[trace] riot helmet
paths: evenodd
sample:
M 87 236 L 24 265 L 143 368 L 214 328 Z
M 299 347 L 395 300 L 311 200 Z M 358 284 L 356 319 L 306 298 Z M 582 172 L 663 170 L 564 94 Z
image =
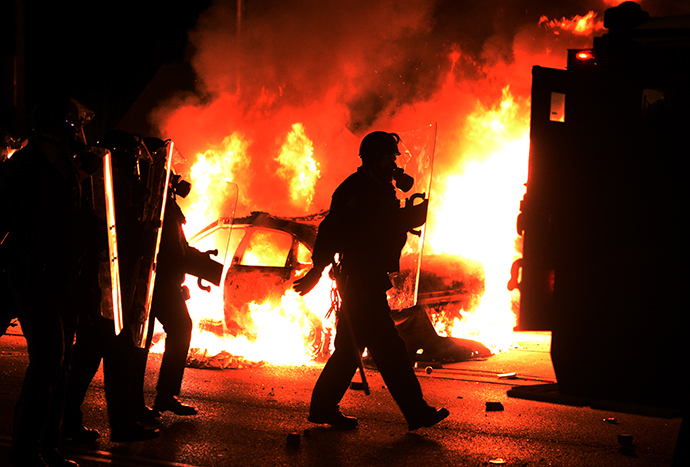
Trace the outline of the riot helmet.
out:
M 74 99 L 66 95 L 55 95 L 41 101 L 34 109 L 31 116 L 31 129 L 34 135 L 43 137 L 58 143 L 69 143 L 79 140 L 84 144 L 82 128 L 93 118 L 94 113 Z
M 166 144 L 166 142 L 159 138 L 155 137 L 144 137 L 143 142 L 150 154 L 154 153 Z
M 400 142 L 400 137 L 395 133 L 389 133 L 381 131 L 375 131 L 366 135 L 362 140 L 360 145 L 359 154 L 365 164 L 366 163 L 381 156 L 390 155 L 399 155 L 398 143 Z
M 183 179 L 181 175 L 173 173 L 170 178 L 170 190 L 169 192 L 171 196 L 179 196 L 184 198 L 191 192 L 191 183 Z M 143 143 L 146 149 L 151 156 L 159 150 L 165 147 L 170 140 L 166 141 L 156 137 L 143 137 Z M 176 147 L 173 153 L 173 163 L 184 159 L 177 149 Z
M 108 149 L 112 152 L 114 165 L 124 169 L 132 173 L 136 172 L 137 163 L 140 153 L 140 140 L 135 136 L 123 130 L 113 130 L 103 135 L 96 144 L 96 146 Z
M 398 134 L 379 131 L 368 133 L 361 142 L 359 152 L 363 165 L 371 165 L 385 156 L 400 155 L 398 145 L 401 140 Z M 391 175 L 396 184 L 397 188 L 404 192 L 410 191 L 414 183 L 414 179 L 406 173 L 392 161 Z

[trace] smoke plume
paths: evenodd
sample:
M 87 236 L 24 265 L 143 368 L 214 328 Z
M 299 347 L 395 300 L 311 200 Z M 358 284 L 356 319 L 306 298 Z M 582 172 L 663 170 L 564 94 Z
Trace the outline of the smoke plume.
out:
M 301 215 L 327 208 L 333 188 L 358 166 L 357 150 L 360 138 L 373 129 L 401 132 L 439 122 L 434 174 L 460 170 L 471 145 L 481 136 L 468 125 L 467 117 L 478 109 L 495 111 L 507 90 L 518 105 L 518 117 L 528 126 L 531 67 L 537 65 L 564 68 L 567 48 L 591 46 L 592 36 L 603 34 L 603 13 L 613 0 L 549 2 L 499 1 L 358 0 L 327 2 L 311 0 L 217 0 L 199 19 L 189 38 L 189 57 L 196 73 L 196 92 L 175 96 L 153 114 L 162 136 L 174 139 L 190 166 L 200 155 L 214 148 L 222 152 L 223 141 L 232 135 L 243 142 L 246 152 L 233 154 L 235 169 L 231 177 L 240 187 L 239 211 L 262 210 L 282 215 Z M 280 177 L 276 160 L 295 123 L 301 123 L 306 137 L 313 142 L 313 156 L 318 170 L 313 199 L 300 208 L 290 201 L 288 184 Z M 559 27 L 558 21 L 566 22 L 594 11 L 591 29 L 582 34 Z M 670 2 L 643 0 L 642 7 L 652 15 L 666 14 L 674 8 Z

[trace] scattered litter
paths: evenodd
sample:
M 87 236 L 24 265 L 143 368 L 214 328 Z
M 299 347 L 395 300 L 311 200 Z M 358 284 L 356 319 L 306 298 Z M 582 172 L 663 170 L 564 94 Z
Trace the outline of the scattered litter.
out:
M 633 436 L 630 434 L 623 433 L 618 435 L 618 443 L 623 446 L 628 446 L 632 445 L 633 440 Z
M 500 379 L 517 379 L 517 373 L 515 372 L 511 372 L 507 373 L 499 374 L 498 377 Z
M 486 410 L 487 412 L 494 411 L 503 411 L 504 409 L 502 403 L 498 402 L 490 401 L 492 402 L 486 402 Z
M 287 444 L 289 447 L 293 447 L 295 448 L 300 446 L 300 437 L 299 433 L 294 432 L 287 435 Z
M 252 362 L 247 360 L 243 357 L 231 355 L 226 350 L 214 355 L 209 355 L 207 350 L 202 350 L 198 348 L 192 348 L 188 353 L 186 362 L 186 366 L 193 368 L 204 369 L 233 369 L 254 368 L 264 366 L 264 362 Z
M 352 381 L 350 384 L 350 388 L 351 390 L 355 390 L 364 391 L 366 388 L 366 386 L 364 382 L 362 382 Z
M 430 367 L 433 369 L 442 369 L 443 367 L 442 362 L 435 361 L 425 362 L 421 361 L 417 361 L 416 363 L 415 361 L 415 368 L 419 369 L 424 368 Z
M 489 460 L 489 464 L 496 465 L 502 465 L 507 463 L 507 461 L 505 459 L 501 458 L 495 458 L 497 459 L 493 459 Z

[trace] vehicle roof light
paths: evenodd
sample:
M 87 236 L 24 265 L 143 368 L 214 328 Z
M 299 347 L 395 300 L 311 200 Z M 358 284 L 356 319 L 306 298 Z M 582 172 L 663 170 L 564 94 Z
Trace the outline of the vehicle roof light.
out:
M 576 53 L 576 58 L 580 60 L 592 60 L 595 58 L 593 52 L 590 50 L 582 50 Z

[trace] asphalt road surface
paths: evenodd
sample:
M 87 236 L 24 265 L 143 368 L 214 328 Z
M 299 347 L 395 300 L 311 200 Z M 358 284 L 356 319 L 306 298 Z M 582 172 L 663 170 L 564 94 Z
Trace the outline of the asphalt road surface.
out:
M 449 408 L 451 415 L 438 425 L 410 433 L 376 369 L 365 371 L 371 387 L 371 396 L 359 391 L 348 391 L 341 405 L 342 412 L 359 418 L 359 428 L 344 433 L 306 421 L 311 390 L 319 374 L 321 366 L 279 366 L 255 363 L 246 367 L 220 370 L 187 368 L 181 399 L 199 409 L 199 414 L 188 418 L 165 413 L 160 420 L 161 436 L 154 440 L 130 443 L 114 443 L 110 440 L 101 371 L 94 379 L 84 407 L 86 425 L 99 430 L 103 437 L 89 445 L 64 447 L 64 452 L 83 466 L 318 466 L 322 467 L 361 466 L 630 466 L 670 467 L 681 421 L 671 415 L 655 413 L 641 415 L 509 397 L 511 388 L 556 382 L 549 355 L 550 339 L 549 333 L 515 334 L 517 348 L 482 360 L 451 364 L 427 373 L 423 367 L 417 371 L 426 398 L 432 406 Z M 17 328 L 11 328 L 9 334 L 0 338 L 0 465 L 7 465 L 11 434 L 11 416 L 28 360 L 24 340 Z M 153 391 L 161 355 L 150 356 L 146 385 L 149 403 L 153 402 Z

